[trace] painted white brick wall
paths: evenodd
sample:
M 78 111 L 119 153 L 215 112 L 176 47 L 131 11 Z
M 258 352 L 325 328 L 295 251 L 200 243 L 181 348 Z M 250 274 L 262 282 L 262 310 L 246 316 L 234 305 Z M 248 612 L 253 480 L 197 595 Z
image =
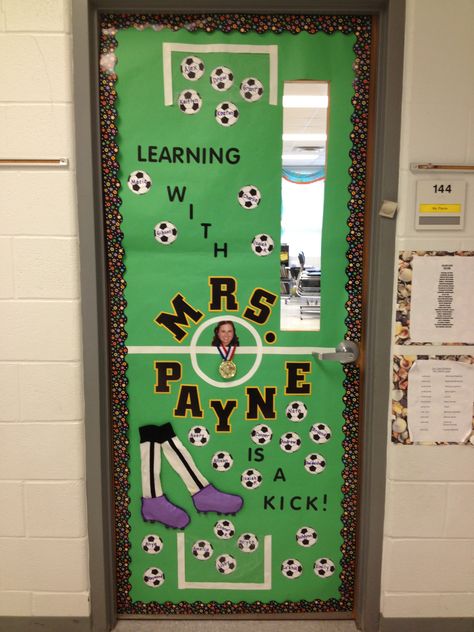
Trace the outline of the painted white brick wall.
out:
M 400 446 L 389 444 L 388 459 L 384 557 L 381 607 L 384 617 L 474 617 L 474 450 L 468 446 Z M 440 249 L 445 250 L 474 249 L 474 176 L 457 176 L 468 180 L 468 190 L 466 230 L 463 234 L 444 232 L 433 236 L 414 232 L 415 185 L 418 178 L 409 171 L 410 162 L 474 163 L 474 84 L 472 70 L 474 59 L 474 41 L 471 34 L 474 21 L 474 0 L 456 0 L 448 4 L 443 0 L 407 0 L 407 11 L 399 200 L 400 208 L 397 223 L 399 249 Z
M 0 175 L 0 420 L 0 616 L 89 616 L 89 578 L 84 476 L 84 438 L 79 296 L 79 265 L 73 146 L 72 68 L 70 24 L 71 0 L 0 0 L 0 145 L 2 158 L 68 157 L 72 167 L 64 171 L 48 169 L 2 169 Z

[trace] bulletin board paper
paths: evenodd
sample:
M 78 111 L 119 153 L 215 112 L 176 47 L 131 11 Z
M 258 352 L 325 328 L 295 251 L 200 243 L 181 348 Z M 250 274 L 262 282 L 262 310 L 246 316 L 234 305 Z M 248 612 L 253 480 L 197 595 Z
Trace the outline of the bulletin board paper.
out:
M 357 478 L 358 369 L 335 364 L 316 365 L 311 352 L 345 337 L 360 340 L 361 308 L 360 284 L 364 197 L 360 176 L 366 166 L 362 160 L 349 178 L 350 151 L 365 157 L 367 88 L 370 18 L 313 18 L 242 20 L 236 33 L 220 15 L 205 20 L 205 34 L 201 18 L 137 16 L 105 16 L 103 22 L 101 92 L 103 167 L 108 248 L 116 516 L 118 608 L 120 614 L 190 615 L 352 612 L 354 603 Z M 272 107 L 264 98 L 253 104 L 239 101 L 239 82 L 221 103 L 240 103 L 228 118 L 208 83 L 196 86 L 183 70 L 183 51 L 171 55 L 173 107 L 164 107 L 164 83 L 159 56 L 163 43 L 235 42 L 244 28 L 246 42 L 261 42 L 261 32 L 294 30 L 300 19 L 308 32 L 301 40 L 301 59 L 320 60 L 317 73 L 324 80 L 337 68 L 331 86 L 341 100 L 333 115 L 333 134 L 349 163 L 329 162 L 333 185 L 327 189 L 326 205 L 333 210 L 324 222 L 333 228 L 323 256 L 326 276 L 341 291 L 322 294 L 325 305 L 320 333 L 299 335 L 278 330 L 279 248 L 281 155 L 281 104 Z M 230 67 L 237 77 L 257 76 L 265 91 L 271 83 L 265 55 L 236 55 L 235 61 L 208 56 L 219 53 L 201 52 L 187 67 Z M 233 322 L 240 340 L 232 359 L 208 352 L 217 318 Z M 292 47 L 297 40 L 289 32 L 267 38 L 281 50 L 279 83 L 292 75 Z M 256 214 L 239 206 L 238 192 L 258 179 L 259 200 Z M 179 511 L 147 506 L 142 500 L 161 498 L 162 491 Z M 205 513 L 206 502 L 217 499 L 226 517 Z M 336 19 L 342 37 L 308 39 L 309 32 L 334 33 Z M 326 66 L 324 50 L 337 38 L 336 59 Z M 184 530 L 180 533 L 162 528 L 166 521 Z M 235 382 L 230 364 L 220 373 L 224 361 L 236 364 Z M 203 500 L 211 485 L 219 493 Z M 157 511 L 156 524 L 146 517 Z M 359 58 L 354 79 L 354 54 Z M 271 353 L 278 345 L 285 354 Z M 255 346 L 254 355 L 242 350 Z

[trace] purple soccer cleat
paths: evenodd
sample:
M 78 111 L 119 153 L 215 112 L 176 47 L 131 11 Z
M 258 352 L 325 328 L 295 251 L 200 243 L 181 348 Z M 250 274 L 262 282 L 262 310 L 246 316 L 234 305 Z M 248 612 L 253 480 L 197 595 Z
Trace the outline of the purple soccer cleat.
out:
M 191 497 L 197 511 L 202 513 L 213 512 L 220 514 L 235 514 L 243 507 L 243 500 L 240 496 L 222 492 L 217 489 L 211 484 L 209 484 Z
M 190 519 L 187 513 L 182 509 L 170 502 L 164 494 L 163 496 L 148 498 L 142 498 L 142 506 L 141 511 L 143 519 L 150 522 L 159 522 L 168 527 L 179 529 L 183 529 L 189 524 Z

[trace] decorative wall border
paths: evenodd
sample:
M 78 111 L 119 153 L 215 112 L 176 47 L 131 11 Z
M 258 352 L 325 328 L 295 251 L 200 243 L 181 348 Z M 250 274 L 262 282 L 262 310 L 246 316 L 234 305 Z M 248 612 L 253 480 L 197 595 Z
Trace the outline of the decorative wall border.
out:
M 203 615 L 282 614 L 326 612 L 352 612 L 354 608 L 356 557 L 356 527 L 358 480 L 359 368 L 345 367 L 344 432 L 342 524 L 341 599 L 336 599 L 278 603 L 274 602 L 204 603 L 200 602 L 172 604 L 132 602 L 129 595 L 129 520 L 127 433 L 126 323 L 124 291 L 125 287 L 119 189 L 116 98 L 115 50 L 117 46 L 116 34 L 119 29 L 179 29 L 229 32 L 283 33 L 342 33 L 355 35 L 354 87 L 350 158 L 349 211 L 347 241 L 347 266 L 346 339 L 361 341 L 364 222 L 365 218 L 371 39 L 371 16 L 264 15 L 244 14 L 180 15 L 151 15 L 102 14 L 100 24 L 100 57 L 99 96 L 103 198 L 103 211 L 105 217 L 109 312 L 109 347 L 112 400 L 111 404 L 115 507 L 117 607 L 119 614 L 168 615 Z

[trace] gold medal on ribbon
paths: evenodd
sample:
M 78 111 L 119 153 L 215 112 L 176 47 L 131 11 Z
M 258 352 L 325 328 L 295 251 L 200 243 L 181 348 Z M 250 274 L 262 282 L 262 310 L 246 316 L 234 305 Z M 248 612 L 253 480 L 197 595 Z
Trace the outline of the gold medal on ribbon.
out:
M 225 345 L 221 344 L 218 348 L 219 353 L 222 359 L 221 363 L 218 370 L 221 377 L 225 379 L 232 379 L 236 375 L 237 371 L 237 366 L 232 360 L 234 356 L 236 349 L 235 345 L 226 347 Z
M 237 369 L 236 365 L 233 361 L 229 360 L 224 360 L 219 367 L 219 373 L 223 379 L 231 379 L 236 375 Z

